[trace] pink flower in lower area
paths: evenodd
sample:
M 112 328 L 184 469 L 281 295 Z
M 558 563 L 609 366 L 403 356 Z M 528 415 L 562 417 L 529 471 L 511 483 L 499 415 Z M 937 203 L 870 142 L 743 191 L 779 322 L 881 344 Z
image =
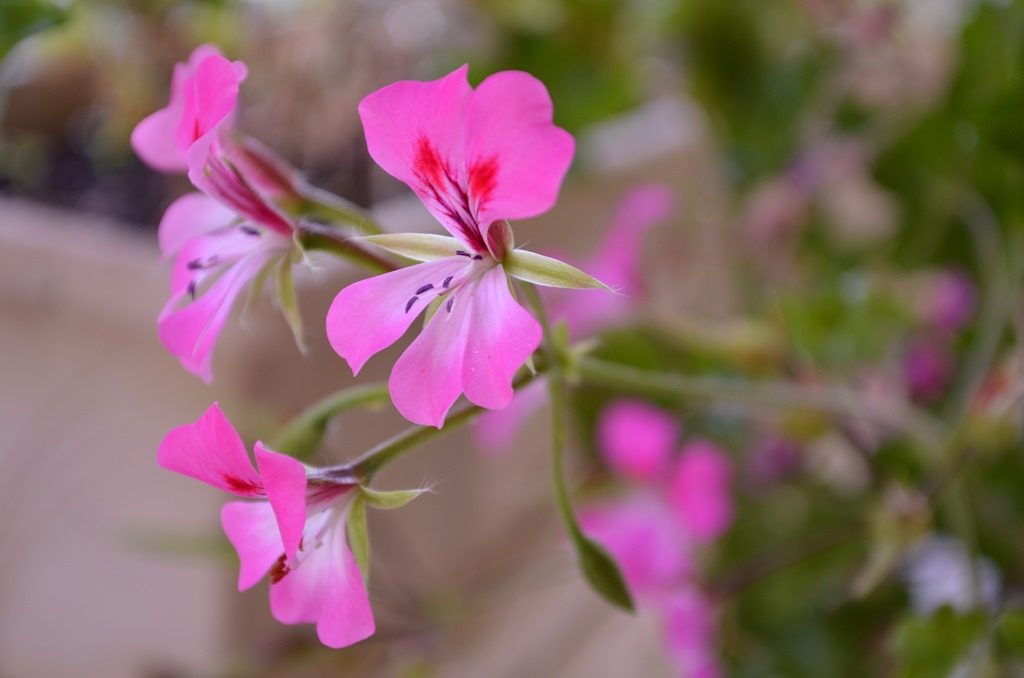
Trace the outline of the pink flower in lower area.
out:
M 707 440 L 689 441 L 674 455 L 680 426 L 662 410 L 637 401 L 618 401 L 604 411 L 598 425 L 598 441 L 607 466 L 628 485 L 623 496 L 587 508 L 580 513 L 580 525 L 588 535 L 607 549 L 621 568 L 628 586 L 641 605 L 655 611 L 661 618 L 669 654 L 684 676 L 719 676 L 715 647 L 715 606 L 696 585 L 694 550 L 723 535 L 733 518 L 731 492 L 732 468 L 726 456 Z
M 184 172 L 189 168 L 188 157 L 189 151 L 196 142 L 233 124 L 240 83 L 245 79 L 247 72 L 245 65 L 238 61 L 232 62 L 223 57 L 216 48 L 210 45 L 202 45 L 194 50 L 187 63 L 180 63 L 175 66 L 168 105 L 145 118 L 134 130 L 131 137 L 132 147 L 141 159 L 152 168 L 167 172 Z
M 552 123 L 552 104 L 544 84 L 524 72 L 506 71 L 488 77 L 474 90 L 468 83 L 466 66 L 436 81 L 401 81 L 370 94 L 358 105 L 371 157 L 388 173 L 407 184 L 452 236 L 432 260 L 354 283 L 339 292 L 327 315 L 327 331 L 332 347 L 357 373 L 371 356 L 398 340 L 418 316 L 430 307 L 433 313 L 420 334 L 396 362 L 388 384 L 397 411 L 413 422 L 441 427 L 451 406 L 462 392 L 472 402 L 491 409 L 506 407 L 513 399 L 512 378 L 541 342 L 541 326 L 513 297 L 505 264 L 511 248 L 511 231 L 506 220 L 536 216 L 552 207 L 574 152 L 573 137 Z
M 160 466 L 199 480 L 237 496 L 256 501 L 228 502 L 220 512 L 223 529 L 240 557 L 239 590 L 246 590 L 270 573 L 270 608 L 275 619 L 286 624 L 315 623 L 320 641 L 334 649 L 350 645 L 371 636 L 376 628 L 363 579 L 346 539 L 346 518 L 355 485 L 345 478 L 332 479 L 329 474 L 315 472 L 293 458 L 265 448 L 259 441 L 254 447 L 255 469 L 237 432 L 215 403 L 196 422 L 174 429 L 164 438 L 157 455 Z

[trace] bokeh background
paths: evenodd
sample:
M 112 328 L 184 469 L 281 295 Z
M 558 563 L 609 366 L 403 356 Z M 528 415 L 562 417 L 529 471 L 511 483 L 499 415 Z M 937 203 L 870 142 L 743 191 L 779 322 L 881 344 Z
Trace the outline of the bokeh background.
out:
M 1024 576 L 1020 273 L 1024 255 L 1024 4 L 1015 0 L 270 0 L 193 2 L 0 0 L 0 676 L 594 676 L 671 675 L 654 620 L 611 610 L 581 583 L 550 498 L 545 418 L 530 421 L 505 451 L 480 445 L 472 430 L 445 436 L 381 474 L 383 487 L 433 484 L 434 492 L 405 510 L 371 516 L 376 637 L 340 653 L 319 647 L 309 627 L 280 627 L 268 617 L 265 586 L 240 595 L 234 591 L 235 558 L 217 530 L 218 493 L 157 469 L 154 454 L 161 437 L 217 399 L 250 439 L 265 436 L 315 398 L 351 383 L 351 374 L 325 343 L 321 320 L 335 292 L 357 272 L 325 257 L 300 278 L 300 303 L 312 346 L 301 355 L 271 303 L 257 303 L 231 324 L 217 352 L 217 381 L 210 389 L 182 371 L 156 338 L 155 318 L 165 298 L 168 267 L 158 256 L 154 231 L 166 204 L 188 189 L 187 179 L 156 174 L 138 162 L 127 143 L 133 125 L 166 102 L 172 66 L 205 41 L 249 65 L 238 126 L 287 158 L 315 184 L 371 209 L 388 229 L 436 230 L 424 209 L 368 159 L 355 110 L 362 95 L 400 78 L 433 79 L 468 61 L 474 83 L 498 69 L 526 69 L 548 84 L 557 122 L 578 138 L 578 156 L 555 211 L 517 227 L 518 240 L 583 261 L 607 227 L 617 200 L 633 186 L 657 181 L 678 193 L 678 210 L 645 247 L 648 295 L 635 318 L 604 338 L 602 355 L 629 364 L 701 374 L 840 384 L 868 398 L 896 395 L 954 426 L 968 447 L 951 492 L 904 438 L 799 411 L 749 412 L 730 407 L 673 408 L 689 430 L 714 439 L 734 460 L 737 518 L 727 537 L 701 557 L 710 588 L 720 594 L 719 646 L 727 676 L 1019 675 L 1024 649 Z M 571 471 L 583 499 L 609 482 L 594 447 L 593 422 L 610 395 L 590 388 L 574 395 L 577 444 Z M 333 426 L 321 460 L 350 458 L 403 426 L 393 412 L 345 416 Z M 947 545 L 936 578 L 954 591 L 930 604 L 912 564 L 937 543 Z M 948 324 L 933 314 L 943 298 L 959 316 Z M 385 378 L 389 359 L 371 362 L 368 378 Z M 979 570 L 996 573 L 994 585 L 978 586 Z M 954 280 L 959 302 L 941 295 Z

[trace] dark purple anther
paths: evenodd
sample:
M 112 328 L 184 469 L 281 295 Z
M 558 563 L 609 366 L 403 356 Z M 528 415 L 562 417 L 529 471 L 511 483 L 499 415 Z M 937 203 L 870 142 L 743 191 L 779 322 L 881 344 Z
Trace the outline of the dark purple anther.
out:
M 449 314 L 451 312 L 453 303 L 454 301 L 454 297 L 448 299 L 448 301 L 446 305 L 446 310 Z
M 194 302 L 196 295 L 196 285 L 195 281 L 191 281 L 187 287 L 187 291 Z
M 449 276 L 444 280 L 442 285 L 444 289 L 448 289 L 452 280 L 453 280 L 453 276 Z
M 482 255 L 478 254 L 474 256 L 471 258 L 474 260 L 482 260 Z
M 433 289 L 433 285 L 429 283 L 422 286 L 417 290 L 415 294 L 418 295 L 422 294 L 432 289 Z
M 197 270 L 202 268 L 202 264 L 201 259 L 197 258 L 187 262 L 186 266 L 188 270 Z
M 456 250 L 456 255 L 468 257 L 471 257 L 470 253 L 467 252 L 462 250 Z
M 416 302 L 418 301 L 418 296 L 413 296 L 407 303 L 406 305 L 405 312 L 408 313 Z
M 250 225 L 245 224 L 239 227 L 242 232 L 247 235 L 254 236 L 260 236 L 261 232 L 256 228 Z

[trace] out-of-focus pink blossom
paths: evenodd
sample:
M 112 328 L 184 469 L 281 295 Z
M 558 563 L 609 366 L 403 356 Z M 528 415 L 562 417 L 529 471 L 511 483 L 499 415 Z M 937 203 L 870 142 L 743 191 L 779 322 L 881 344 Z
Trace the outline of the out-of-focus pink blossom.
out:
M 374 634 L 375 624 L 361 573 L 347 542 L 345 523 L 354 486 L 347 479 L 336 479 L 308 468 L 293 458 L 267 449 L 258 441 L 254 449 L 256 469 L 252 465 L 240 436 L 215 403 L 194 423 L 171 430 L 158 448 L 159 465 L 253 502 L 229 502 L 221 510 L 222 527 L 240 559 L 238 590 L 247 590 L 269 573 L 271 610 L 275 619 L 286 624 L 315 623 L 320 641 L 333 649 L 348 646 Z
M 699 543 L 707 543 L 719 537 L 730 525 L 733 515 L 732 501 L 730 494 L 732 474 L 731 464 L 716 446 L 705 440 L 695 440 L 684 445 L 672 476 L 669 492 L 670 500 L 690 535 Z
M 678 439 L 680 427 L 675 419 L 663 411 L 640 401 L 622 400 L 611 404 L 602 414 L 598 424 L 598 440 L 606 462 L 615 473 L 626 479 L 634 481 L 651 481 L 663 478 L 670 465 L 672 451 Z
M 952 371 L 952 358 L 947 347 L 937 340 L 919 339 L 912 342 L 905 351 L 902 363 L 902 372 L 907 391 L 915 398 L 925 402 L 934 401 L 942 395 L 948 384 Z
M 678 588 L 660 599 L 657 604 L 663 620 L 666 645 L 679 671 L 680 678 L 716 678 L 722 674 L 715 651 L 717 620 L 717 614 L 714 606 L 704 593 L 694 586 Z
M 407 420 L 426 425 L 442 426 L 448 410 L 462 392 L 472 402 L 490 409 L 504 409 L 513 399 L 512 376 L 540 344 L 541 326 L 514 298 L 502 263 L 512 243 L 507 220 L 535 216 L 552 207 L 575 150 L 572 136 L 552 123 L 552 104 L 544 84 L 524 72 L 508 71 L 489 76 L 475 90 L 468 84 L 465 66 L 437 81 L 400 81 L 365 97 L 359 107 L 371 157 L 391 175 L 407 184 L 458 242 L 447 256 L 364 280 L 344 288 L 336 297 L 327 316 L 327 332 L 332 346 L 356 374 L 370 357 L 399 339 L 417 317 L 433 303 L 437 309 L 420 334 L 396 362 L 388 383 L 394 405 Z
M 720 537 L 732 521 L 731 479 L 733 471 L 726 457 L 710 442 L 699 440 L 686 443 L 675 461 L 670 458 L 679 427 L 661 410 L 635 401 L 614 402 L 602 417 L 598 435 L 610 467 L 629 485 L 624 496 L 600 503 L 581 511 L 581 526 L 586 534 L 606 548 L 620 566 L 629 588 L 642 605 L 654 609 L 661 617 L 669 653 L 683 676 L 718 676 L 718 666 L 715 653 L 715 615 L 713 605 L 694 583 L 695 567 L 694 548 Z
M 196 142 L 206 139 L 233 125 L 240 83 L 246 78 L 247 70 L 242 62 L 232 62 L 223 57 L 213 45 L 203 45 L 194 50 L 187 63 L 180 63 L 175 66 L 168 105 L 145 118 L 134 130 L 131 137 L 132 147 L 141 159 L 152 168 L 166 172 L 185 172 L 188 168 L 189 151 Z
M 571 337 L 578 338 L 597 332 L 625 318 L 646 293 L 642 264 L 643 242 L 648 232 L 671 215 L 675 200 L 671 190 L 662 185 L 650 184 L 631 188 L 620 201 L 611 225 L 592 256 L 586 261 L 583 268 L 619 292 L 614 297 L 601 290 L 544 290 L 544 297 L 549 306 L 550 315 L 567 323 Z M 505 409 L 487 412 L 479 418 L 474 430 L 480 447 L 489 453 L 508 448 L 519 428 L 545 401 L 543 385 L 539 383 L 517 393 L 514 403 Z
M 693 565 L 689 538 L 683 527 L 666 505 L 662 497 L 655 492 L 637 491 L 615 502 L 590 506 L 579 514 L 580 524 L 585 533 L 606 548 L 616 560 L 631 591 L 639 596 L 657 595 L 667 587 L 671 587 L 692 573 Z
M 962 271 L 953 270 L 944 272 L 938 275 L 926 302 L 925 317 L 930 324 L 949 332 L 956 332 L 964 328 L 973 316 L 976 304 L 976 288 L 968 275 Z
M 748 471 L 751 479 L 754 483 L 768 485 L 776 482 L 786 477 L 792 473 L 799 462 L 799 448 L 795 443 L 778 435 L 769 434 L 758 441 L 751 450 L 748 463 Z
M 617 207 L 611 225 L 592 256 L 585 262 L 584 269 L 617 291 L 619 295 L 611 296 L 602 290 L 578 290 L 570 294 L 560 290 L 550 290 L 546 296 L 550 301 L 552 318 L 563 319 L 568 325 L 572 337 L 577 338 L 598 332 L 625 319 L 644 297 L 647 291 L 644 277 L 643 246 L 646 237 L 652 228 L 663 223 L 670 217 L 675 205 L 675 197 L 670 189 L 657 183 L 634 187 L 624 195 Z

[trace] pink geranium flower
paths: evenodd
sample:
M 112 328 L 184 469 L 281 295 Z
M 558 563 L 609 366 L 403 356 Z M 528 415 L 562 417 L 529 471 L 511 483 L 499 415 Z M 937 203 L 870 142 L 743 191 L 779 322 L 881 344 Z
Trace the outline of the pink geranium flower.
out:
M 346 538 L 346 518 L 355 487 L 351 480 L 337 479 L 309 468 L 293 458 L 265 448 L 259 441 L 254 445 L 255 469 L 237 432 L 215 403 L 196 422 L 174 429 L 165 437 L 158 451 L 159 465 L 252 501 L 238 501 L 225 504 L 221 512 L 222 527 L 240 559 L 238 590 L 246 590 L 270 573 L 270 608 L 275 619 L 286 624 L 315 623 L 320 641 L 335 649 L 361 641 L 374 633 L 375 624 L 362 577 Z
M 505 265 L 512 243 L 507 220 L 535 216 L 552 207 L 575 150 L 572 136 L 552 123 L 552 104 L 544 85 L 527 73 L 508 71 L 489 76 L 474 90 L 468 83 L 466 66 L 432 82 L 406 81 L 395 83 L 367 96 L 358 106 L 371 156 L 383 169 L 409 186 L 454 239 L 432 260 L 354 283 L 339 292 L 327 316 L 327 334 L 334 349 L 357 373 L 371 356 L 398 340 L 428 306 L 434 311 L 423 330 L 395 364 L 388 384 L 397 411 L 413 422 L 441 427 L 449 409 L 461 393 L 480 406 L 494 409 L 506 407 L 513 399 L 512 376 L 540 344 L 540 325 L 513 297 Z
M 189 176 L 203 192 L 187 194 L 170 205 L 159 225 L 159 242 L 163 256 L 175 258 L 168 301 L 158 318 L 158 336 L 186 369 L 208 382 L 212 379 L 213 348 L 240 293 L 268 267 L 286 260 L 294 250 L 295 225 L 270 199 L 294 190 L 291 174 L 274 156 L 255 144 L 228 138 L 227 132 L 234 120 L 239 86 L 247 71 L 241 62 L 230 62 L 209 45 L 194 51 L 188 63 L 176 67 L 169 106 L 141 121 L 132 136 L 133 146 L 142 159 L 155 168 L 170 171 L 189 169 Z M 295 331 L 299 330 L 296 316 L 289 317 Z M 292 300 L 282 299 L 283 307 Z
M 131 135 L 131 145 L 139 157 L 152 168 L 166 172 L 184 172 L 189 168 L 188 155 L 193 144 L 211 135 L 215 135 L 232 125 L 240 84 L 248 74 L 243 62 L 232 62 L 223 57 L 213 45 L 202 45 L 194 50 L 187 63 L 176 64 L 173 75 L 170 98 L 167 106 L 155 112 L 140 122 Z

